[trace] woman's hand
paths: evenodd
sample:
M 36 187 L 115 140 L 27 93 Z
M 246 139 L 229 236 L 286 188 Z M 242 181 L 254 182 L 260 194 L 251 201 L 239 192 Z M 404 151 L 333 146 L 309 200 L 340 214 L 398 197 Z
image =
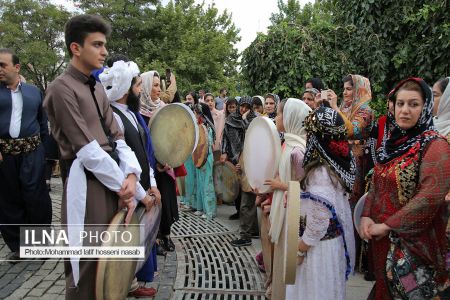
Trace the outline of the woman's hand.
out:
M 330 104 L 330 107 L 334 110 L 338 111 L 339 109 L 337 104 L 337 100 L 338 98 L 336 94 L 333 90 L 329 89 L 328 92 L 328 96 L 327 98 Z
M 450 190 L 445 197 L 445 201 L 448 202 L 450 202 Z
M 156 204 L 160 204 L 161 202 L 161 196 L 160 192 L 157 187 L 151 187 L 148 191 L 149 194 L 154 194 L 155 196 L 155 198 Z
M 271 200 L 268 198 L 262 202 L 261 205 L 262 210 L 265 215 L 269 215 L 270 214 L 271 206 Z
M 371 224 L 373 225 L 369 226 L 369 230 L 368 230 L 371 236 L 376 236 L 377 238 L 381 238 L 387 235 L 391 229 L 390 227 L 383 223 L 379 224 Z
M 359 228 L 359 234 L 362 239 L 368 239 L 366 240 L 372 239 L 372 235 L 369 230 L 370 226 L 374 225 L 375 223 L 371 218 L 367 217 L 363 217 L 362 216 L 361 221 Z
M 236 167 L 236 171 L 237 173 L 241 173 L 242 170 L 240 164 L 236 164 L 235 167 Z
M 278 190 L 287 191 L 288 187 L 288 185 L 282 182 L 281 181 L 279 176 L 277 176 L 277 177 L 273 179 L 267 180 L 264 183 L 264 185 L 268 185 L 270 186 L 272 190 Z
M 304 256 L 297 256 L 297 264 L 298 266 L 302 264 L 305 258 Z
M 171 167 L 166 163 L 164 166 L 159 163 L 157 163 L 157 168 L 159 172 L 165 172 L 171 169 Z
M 225 162 L 227 161 L 227 155 L 228 154 L 224 153 L 222 154 L 221 154 L 220 158 L 220 162 L 224 163 Z

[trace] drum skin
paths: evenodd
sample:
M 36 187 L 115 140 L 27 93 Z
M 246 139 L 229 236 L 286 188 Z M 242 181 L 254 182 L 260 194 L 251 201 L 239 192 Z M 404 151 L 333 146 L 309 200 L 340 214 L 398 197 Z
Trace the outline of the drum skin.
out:
M 359 230 L 360 225 L 361 221 L 361 217 L 364 207 L 366 198 L 368 193 L 365 193 L 358 201 L 356 205 L 354 211 L 354 217 L 353 215 L 354 222 L 354 226 L 358 233 L 360 233 Z
M 240 187 L 240 182 L 239 177 L 233 164 L 229 162 L 217 162 L 214 164 L 213 175 L 214 186 L 217 198 L 220 199 L 225 203 L 233 203 L 237 197 L 239 193 Z
M 96 281 L 96 300 L 121 300 L 126 299 L 132 281 L 135 275 L 137 260 L 132 260 L 128 258 L 121 260 L 117 258 L 98 258 Z M 105 243 L 101 246 L 108 246 L 112 247 L 117 246 L 139 246 L 139 238 L 140 234 L 139 230 L 139 226 L 131 226 L 125 227 L 124 222 L 127 211 L 121 210 L 115 215 L 110 224 L 107 231 L 113 236 L 115 231 L 130 231 L 132 235 L 132 240 L 128 243 L 124 244 L 119 238 L 116 243 L 115 239 L 110 239 L 109 243 Z M 139 224 L 138 219 L 136 214 L 133 214 L 130 224 Z
M 266 117 L 261 116 L 254 119 L 247 130 L 245 135 L 243 155 L 245 173 L 251 187 L 261 193 L 266 193 L 270 191 L 270 186 L 263 184 L 266 180 L 274 178 L 278 171 L 278 165 L 281 154 L 281 143 L 278 131 L 272 120 Z
M 188 106 L 178 103 L 174 103 L 165 106 L 158 110 L 151 118 L 149 124 L 149 128 L 156 160 L 163 165 L 167 163 L 172 168 L 181 166 L 193 152 L 197 145 L 199 129 L 194 114 Z
M 208 131 L 207 127 L 203 124 L 202 124 L 200 125 L 199 126 L 199 136 L 197 146 L 192 154 L 192 158 L 195 166 L 197 168 L 201 168 L 206 163 L 209 152 L 209 148 Z

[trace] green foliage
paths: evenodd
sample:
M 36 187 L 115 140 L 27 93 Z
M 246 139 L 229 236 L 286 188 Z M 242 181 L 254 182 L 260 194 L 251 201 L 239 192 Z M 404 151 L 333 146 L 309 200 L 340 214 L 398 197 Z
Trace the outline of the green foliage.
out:
M 205 88 L 215 92 L 222 87 L 231 85 L 236 74 L 237 58 L 237 50 L 232 47 L 239 40 L 238 31 L 232 22 L 230 15 L 226 13 L 220 14 L 214 5 L 206 8 L 202 5 L 196 5 L 193 0 L 170 1 L 165 7 L 155 1 L 135 1 L 131 6 L 130 1 L 122 0 L 109 0 L 105 1 L 87 0 L 80 0 L 81 8 L 90 13 L 95 13 L 102 16 L 113 24 L 113 32 L 108 44 L 108 50 L 112 53 L 122 53 L 137 61 L 142 71 L 157 70 L 163 75 L 166 68 L 171 68 L 176 76 L 178 89 L 184 94 L 191 90 Z
M 306 80 L 312 77 L 322 77 L 329 87 L 338 92 L 342 90 L 342 78 L 348 74 L 360 74 L 370 79 L 374 98 L 371 105 L 378 113 L 384 113 L 386 105 L 386 95 L 396 82 L 410 76 L 420 76 L 431 84 L 438 78 L 449 74 L 450 21 L 447 15 L 448 9 L 448 0 L 425 1 L 324 0 L 311 4 L 307 4 L 301 10 L 297 0 L 288 0 L 287 3 L 279 2 L 280 13 L 272 15 L 272 24 L 267 35 L 260 34 L 243 53 L 242 62 L 242 71 L 248 94 L 260 94 L 269 91 L 279 92 L 281 96 L 300 96 Z
M 123 53 L 138 63 L 142 71 L 157 70 L 163 75 L 166 68 L 171 68 L 177 77 L 178 89 L 184 94 L 188 91 L 203 88 L 216 92 L 223 86 L 232 89 L 236 84 L 238 53 L 232 46 L 239 40 L 238 31 L 232 22 L 231 17 L 227 12 L 220 14 L 215 6 L 196 5 L 193 0 L 181 0 L 171 1 L 164 7 L 159 0 L 81 0 L 76 3 L 79 13 L 99 14 L 112 25 L 112 34 L 108 40 L 107 47 L 110 54 Z M 64 9 L 51 4 L 45 0 L 0 0 L 0 46 L 12 48 L 21 58 L 23 75 L 43 90 L 63 69 L 69 58 L 65 54 L 63 26 L 72 15 Z
M 0 0 L 0 47 L 10 48 L 15 50 L 20 59 L 22 68 L 21 72 L 27 80 L 33 83 L 44 91 L 49 83 L 60 73 L 64 66 L 65 62 L 64 41 L 62 31 L 64 25 L 70 16 L 69 12 L 46 1 L 20 0 Z

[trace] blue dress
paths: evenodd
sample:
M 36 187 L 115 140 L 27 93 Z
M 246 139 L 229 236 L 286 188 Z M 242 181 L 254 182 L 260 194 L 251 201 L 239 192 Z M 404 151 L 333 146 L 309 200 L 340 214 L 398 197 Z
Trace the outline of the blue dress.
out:
M 196 169 L 197 171 L 197 187 L 196 200 L 193 206 L 195 209 L 203 211 L 207 216 L 210 219 L 216 216 L 217 202 L 214 188 L 213 177 L 213 167 L 214 161 L 212 147 L 214 143 L 213 138 L 213 132 L 211 128 L 208 128 L 209 150 L 206 163 L 200 169 Z

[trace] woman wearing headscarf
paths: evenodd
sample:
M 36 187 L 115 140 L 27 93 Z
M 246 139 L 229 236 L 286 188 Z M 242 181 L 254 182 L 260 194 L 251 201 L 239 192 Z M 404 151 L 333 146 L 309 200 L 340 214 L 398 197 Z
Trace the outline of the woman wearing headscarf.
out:
M 165 251 L 174 251 L 175 247 L 173 242 L 170 237 L 170 232 L 172 224 L 177 221 L 179 217 L 178 212 L 178 206 L 176 192 L 176 183 L 174 170 L 167 164 L 163 166 L 157 161 L 156 166 L 157 171 L 155 175 L 156 182 L 161 195 L 162 209 L 160 228 L 158 236 L 158 255 L 165 255 Z M 161 92 L 159 75 L 157 71 L 149 71 L 141 74 L 142 82 L 142 86 L 140 102 L 140 112 L 147 124 L 154 113 L 159 109 L 166 105 L 159 97 Z
M 189 102 L 188 106 L 192 109 L 196 116 L 199 125 L 205 125 L 208 131 L 208 154 L 206 163 L 200 168 L 195 168 L 195 182 L 189 181 L 190 184 L 195 184 L 195 198 L 191 204 L 196 211 L 196 214 L 208 219 L 212 219 L 216 216 L 217 206 L 217 202 L 214 188 L 213 177 L 213 167 L 214 161 L 212 148 L 216 139 L 216 132 L 213 118 L 209 106 L 204 103 L 200 103 L 195 92 L 187 94 L 194 99 L 193 103 Z
M 346 122 L 348 133 L 349 143 L 354 156 L 355 156 L 357 169 L 356 178 L 350 198 L 350 203 L 353 208 L 364 192 L 365 183 L 364 179 L 368 171 L 365 166 L 364 155 L 364 149 L 372 128 L 372 122 L 374 118 L 374 114 L 369 105 L 372 96 L 371 93 L 370 83 L 368 79 L 359 75 L 349 75 L 344 78 L 344 84 L 343 101 L 340 107 L 337 106 L 337 97 L 333 90 L 328 90 L 328 96 L 331 108 L 339 112 Z
M 309 88 L 305 90 L 302 97 L 302 100 L 313 110 L 317 107 L 316 102 L 316 94 L 317 96 L 320 92 L 320 91 L 314 88 Z
M 446 137 L 448 142 L 450 143 L 450 81 L 450 77 L 438 80 L 433 86 L 433 94 L 435 100 L 433 110 L 434 120 L 433 120 L 437 131 L 441 134 Z M 448 248 L 446 262 L 447 260 L 447 269 L 450 273 L 450 220 L 447 224 L 447 231 Z M 450 190 L 446 195 L 445 199 L 448 204 L 450 201 Z M 450 203 L 447 208 L 450 214 Z
M 447 221 L 447 209 L 444 198 L 450 187 L 450 147 L 446 140 L 434 129 L 432 116 L 433 98 L 431 90 L 421 78 L 409 78 L 399 83 L 393 92 L 394 102 L 394 114 L 388 113 L 388 126 L 381 147 L 377 152 L 377 161 L 372 178 L 371 187 L 366 198 L 361 220 L 360 230 L 361 238 L 373 240 L 373 259 L 375 267 L 376 284 L 373 291 L 374 299 L 449 299 L 449 289 L 450 283 L 445 268 L 445 258 L 447 247 L 445 232 Z
M 264 109 L 264 111 L 265 115 L 275 122 L 275 118 L 277 113 L 277 106 L 279 105 L 280 99 L 278 95 L 276 94 L 270 93 L 265 96 Z
M 287 189 L 287 183 L 292 180 L 299 181 L 304 175 L 302 164 L 306 146 L 306 132 L 303 126 L 303 122 L 311 110 L 305 103 L 298 99 L 292 98 L 282 101 L 278 107 L 276 121 L 277 131 L 284 133 L 285 138 L 280 159 L 277 178 L 266 180 L 265 184 L 270 185 L 274 194 L 264 195 L 259 195 L 259 201 L 265 201 L 261 204 L 264 213 L 263 218 L 267 218 L 267 212 L 270 211 L 269 219 L 270 223 L 269 232 L 261 232 L 262 239 L 268 235 L 271 243 L 277 243 L 283 227 L 286 211 L 283 201 L 284 194 Z M 270 283 L 271 279 L 271 270 L 266 269 L 267 275 Z M 275 249 L 274 256 L 278 256 L 281 245 Z M 264 252 L 273 250 L 262 248 Z M 267 295 L 271 293 L 269 286 Z
M 355 161 L 348 144 L 345 124 L 341 116 L 333 109 L 321 106 L 306 118 L 304 125 L 307 133 L 307 142 L 303 165 L 305 174 L 301 182 L 302 192 L 300 198 L 300 229 L 298 247 L 298 263 L 295 285 L 287 286 L 286 299 L 346 299 L 346 291 L 345 282 L 354 267 L 355 255 L 352 217 L 348 199 L 355 177 Z
M 204 103 L 208 105 L 210 109 L 210 113 L 212 116 L 214 122 L 216 137 L 213 147 L 213 151 L 220 151 L 221 149 L 222 134 L 223 132 L 225 120 L 225 111 L 223 110 L 217 110 L 215 107 L 215 102 L 213 94 L 207 92 L 204 96 Z
M 438 80 L 433 86 L 433 93 L 435 101 L 434 100 L 433 115 L 435 116 L 434 123 L 438 132 L 445 136 L 450 140 L 450 83 L 450 77 L 449 77 Z
M 264 116 L 264 103 L 265 101 L 263 97 L 258 95 L 252 97 L 252 104 L 253 110 L 257 115 L 258 116 Z
M 140 102 L 140 112 L 147 124 L 154 112 L 166 105 L 160 98 L 161 90 L 161 85 L 159 73 L 156 71 L 149 71 L 141 74 L 142 82 L 142 88 Z

